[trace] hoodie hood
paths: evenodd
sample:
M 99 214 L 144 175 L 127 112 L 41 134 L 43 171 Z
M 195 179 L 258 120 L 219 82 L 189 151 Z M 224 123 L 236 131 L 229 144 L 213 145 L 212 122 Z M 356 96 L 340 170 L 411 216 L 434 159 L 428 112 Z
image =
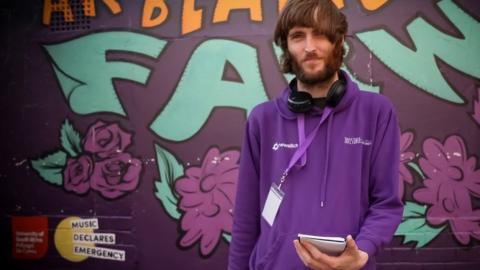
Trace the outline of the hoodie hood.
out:
M 328 112 L 322 119 L 315 130 L 318 130 L 324 119 L 327 125 L 326 142 L 326 151 L 324 151 L 325 159 L 325 170 L 321 178 L 321 185 L 322 187 L 320 195 L 321 203 L 321 208 L 326 204 L 327 182 L 329 172 L 330 152 L 330 137 L 332 122 L 335 116 L 335 114 L 347 108 L 354 100 L 359 92 L 358 86 L 356 85 L 344 71 L 340 71 L 346 80 L 346 88 L 345 93 L 339 103 Z M 290 87 L 291 83 L 289 85 L 276 100 L 276 107 L 282 117 L 293 120 L 298 118 L 299 114 L 291 111 L 288 107 L 288 102 L 289 94 L 294 90 Z M 325 109 L 314 108 L 312 111 L 312 115 L 318 115 L 323 113 Z M 303 166 L 308 160 L 306 151 L 302 156 L 300 166 Z M 300 134 L 300 121 L 299 124 L 299 138 Z M 300 143 L 305 140 L 300 139 Z
M 349 106 L 353 101 L 356 97 L 359 91 L 357 84 L 353 82 L 346 72 L 342 70 L 340 70 L 346 80 L 347 84 L 345 93 L 338 105 L 333 108 L 332 115 L 343 110 Z M 297 118 L 297 113 L 291 111 L 288 107 L 288 98 L 292 90 L 289 85 L 288 85 L 275 100 L 275 104 L 276 108 L 282 117 L 293 120 Z

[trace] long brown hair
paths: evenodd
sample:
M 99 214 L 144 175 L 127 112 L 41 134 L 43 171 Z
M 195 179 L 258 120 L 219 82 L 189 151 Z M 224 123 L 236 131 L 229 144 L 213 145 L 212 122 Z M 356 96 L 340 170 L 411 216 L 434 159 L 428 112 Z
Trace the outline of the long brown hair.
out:
M 290 29 L 296 26 L 306 27 L 310 27 L 315 29 L 327 37 L 332 44 L 334 44 L 333 56 L 338 64 L 339 69 L 344 55 L 343 41 L 348 29 L 348 24 L 345 15 L 338 10 L 331 0 L 289 0 L 281 13 L 276 25 L 274 36 L 275 44 L 281 48 L 283 52 L 281 59 L 281 68 L 284 73 L 293 73 L 291 56 L 288 51 L 288 45 L 287 40 Z

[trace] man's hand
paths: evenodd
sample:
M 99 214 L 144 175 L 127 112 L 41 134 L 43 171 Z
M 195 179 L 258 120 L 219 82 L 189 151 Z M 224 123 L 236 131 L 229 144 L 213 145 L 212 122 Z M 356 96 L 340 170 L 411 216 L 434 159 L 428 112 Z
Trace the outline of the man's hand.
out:
M 305 265 L 309 268 L 317 270 L 357 270 L 363 267 L 368 260 L 368 255 L 366 252 L 359 250 L 353 238 L 349 235 L 347 238 L 346 247 L 343 253 L 339 257 L 330 256 L 320 251 L 312 244 L 307 241 L 301 243 L 297 240 L 294 240 L 294 244 L 297 254 Z

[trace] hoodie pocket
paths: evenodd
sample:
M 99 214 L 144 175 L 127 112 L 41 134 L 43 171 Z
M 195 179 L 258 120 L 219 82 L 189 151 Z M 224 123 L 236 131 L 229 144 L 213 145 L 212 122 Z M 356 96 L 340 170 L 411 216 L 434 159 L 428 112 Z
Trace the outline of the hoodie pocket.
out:
M 290 270 L 297 269 L 306 269 L 297 254 L 294 247 L 293 240 L 297 238 L 297 233 L 284 233 L 278 236 L 271 245 L 267 252 L 258 262 L 255 266 L 254 270 L 271 270 L 286 269 Z
M 261 257 L 260 257 L 255 266 L 255 269 L 258 270 L 268 269 L 269 266 L 276 257 L 275 255 L 276 255 L 280 248 L 283 244 L 285 240 L 286 236 L 285 234 L 279 234 L 268 249 L 265 254 Z

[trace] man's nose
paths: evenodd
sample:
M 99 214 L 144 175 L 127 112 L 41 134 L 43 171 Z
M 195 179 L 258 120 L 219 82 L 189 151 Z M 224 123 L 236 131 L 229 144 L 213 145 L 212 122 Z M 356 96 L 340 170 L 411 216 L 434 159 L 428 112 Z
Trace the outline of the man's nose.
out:
M 314 52 L 316 48 L 315 47 L 314 41 L 311 35 L 307 35 L 305 39 L 305 49 L 304 47 L 305 52 L 309 53 Z

